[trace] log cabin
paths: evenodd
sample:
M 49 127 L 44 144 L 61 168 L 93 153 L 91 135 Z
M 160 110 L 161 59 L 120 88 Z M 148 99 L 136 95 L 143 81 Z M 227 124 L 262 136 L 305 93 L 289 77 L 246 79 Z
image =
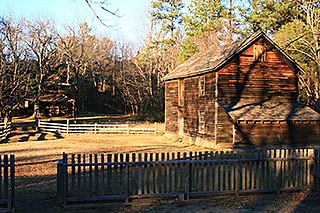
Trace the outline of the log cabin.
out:
M 298 96 L 299 91 L 298 78 L 303 69 L 284 52 L 263 32 L 258 32 L 245 39 L 218 47 L 212 47 L 205 51 L 196 54 L 170 72 L 164 77 L 165 85 L 165 110 L 166 134 L 173 135 L 189 140 L 198 145 L 215 148 L 286 146 L 303 147 L 320 145 L 320 115 L 315 111 L 299 102 Z

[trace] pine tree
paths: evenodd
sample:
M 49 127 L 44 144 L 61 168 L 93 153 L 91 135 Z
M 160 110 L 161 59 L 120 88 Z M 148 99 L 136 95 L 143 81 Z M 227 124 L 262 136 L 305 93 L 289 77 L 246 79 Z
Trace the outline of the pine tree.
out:
M 185 60 L 196 52 L 201 51 L 206 49 L 212 45 L 219 45 L 220 42 L 228 42 L 232 36 L 226 36 L 228 29 L 228 25 L 230 22 L 230 15 L 226 5 L 225 5 L 223 0 L 192 0 L 188 9 L 187 15 L 184 16 L 184 25 L 187 38 L 186 39 L 182 46 L 182 50 L 181 54 L 182 60 Z

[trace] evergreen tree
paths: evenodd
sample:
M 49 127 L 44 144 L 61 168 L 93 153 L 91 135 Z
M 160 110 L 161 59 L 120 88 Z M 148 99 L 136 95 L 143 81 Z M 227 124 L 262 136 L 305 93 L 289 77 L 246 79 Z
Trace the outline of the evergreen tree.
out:
M 300 13 L 296 1 L 286 0 L 268 0 L 264 1 L 258 0 L 249 0 L 249 6 L 246 10 L 242 10 L 242 14 L 244 17 L 244 24 L 251 23 L 250 29 L 254 31 L 261 30 L 270 34 L 274 34 L 279 28 L 287 23 L 292 22 L 298 15 Z
M 195 53 L 195 52 L 200 51 L 207 49 L 210 45 L 219 45 L 220 42 L 226 42 L 232 38 L 231 32 L 227 37 L 226 35 L 228 32 L 228 25 L 230 22 L 231 18 L 227 8 L 223 0 L 192 0 L 188 8 L 188 12 L 184 17 L 184 24 L 186 35 L 186 40 L 182 46 L 182 50 L 181 54 L 182 60 L 185 60 Z

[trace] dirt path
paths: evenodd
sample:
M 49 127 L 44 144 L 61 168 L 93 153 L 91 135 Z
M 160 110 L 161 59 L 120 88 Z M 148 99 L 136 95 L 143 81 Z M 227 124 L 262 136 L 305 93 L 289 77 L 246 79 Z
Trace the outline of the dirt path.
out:
M 9 143 L 0 145 L 0 154 L 15 154 L 16 158 L 16 206 L 17 212 L 26 213 L 40 212 L 50 213 L 69 212 L 73 213 L 86 212 L 173 212 L 181 213 L 192 212 L 307 212 L 320 212 L 320 198 L 319 194 L 308 191 L 289 193 L 250 195 L 237 197 L 231 196 L 220 198 L 201 199 L 182 202 L 175 200 L 134 200 L 129 204 L 111 204 L 103 206 L 84 207 L 80 208 L 76 207 L 63 209 L 55 206 L 56 184 L 56 163 L 60 159 L 63 152 L 70 153 L 111 153 L 116 152 L 120 153 L 137 152 L 171 152 L 206 151 L 206 149 L 199 147 L 181 143 L 177 141 L 173 141 L 161 135 L 95 135 L 91 134 L 81 135 L 66 135 L 42 134 L 34 132 L 26 134 L 17 135 L 11 138 Z

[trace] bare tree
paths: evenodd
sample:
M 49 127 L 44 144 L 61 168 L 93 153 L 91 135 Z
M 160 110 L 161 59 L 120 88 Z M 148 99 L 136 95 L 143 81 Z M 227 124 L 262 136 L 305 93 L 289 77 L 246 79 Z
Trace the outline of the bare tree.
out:
M 26 51 L 25 50 L 25 42 L 23 38 L 23 34 L 22 30 L 23 28 L 24 20 L 22 20 L 15 22 L 12 17 L 0 18 L 0 82 L 1 80 L 0 88 L 0 113 L 5 122 L 11 119 L 11 113 L 16 109 L 22 106 L 26 97 L 28 96 L 29 89 L 30 75 L 30 68 L 31 64 Z
M 43 19 L 38 19 L 32 22 L 28 21 L 26 24 L 25 29 L 24 38 L 29 50 L 30 55 L 28 56 L 36 62 L 36 66 L 34 70 L 33 69 L 34 80 L 32 83 L 34 92 L 35 102 L 35 117 L 37 117 L 39 112 L 39 98 L 45 88 L 44 88 L 44 80 L 55 70 L 54 67 L 56 64 L 55 60 L 56 60 L 55 54 L 56 54 L 56 46 L 57 33 L 53 23 L 47 20 Z

